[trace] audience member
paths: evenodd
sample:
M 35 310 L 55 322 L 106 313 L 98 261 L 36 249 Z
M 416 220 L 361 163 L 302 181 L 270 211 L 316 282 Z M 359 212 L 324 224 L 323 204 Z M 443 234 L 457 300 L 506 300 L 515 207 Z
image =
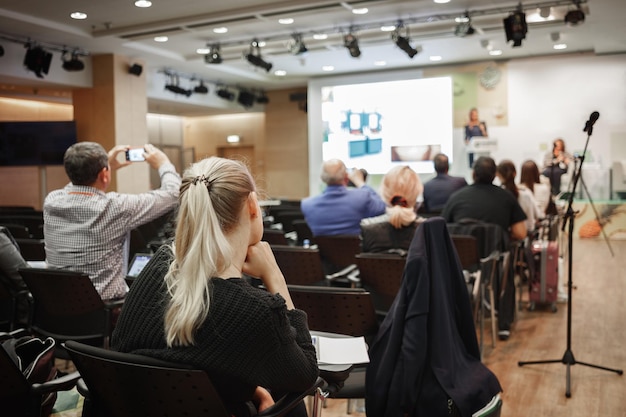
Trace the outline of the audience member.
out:
M 436 213 L 441 212 L 449 197 L 457 190 L 467 185 L 465 178 L 461 177 L 456 177 L 448 175 L 449 165 L 449 161 L 447 156 L 442 153 L 438 153 L 433 159 L 436 176 L 424 184 L 423 201 L 423 208 L 419 207 L 421 212 L 430 213 Z
M 526 228 L 525 224 L 526 216 L 516 199 L 512 194 L 493 184 L 496 173 L 496 164 L 492 158 L 483 156 L 476 159 L 473 171 L 473 177 L 474 183 L 457 191 L 451 196 L 443 210 L 442 216 L 448 223 L 460 221 L 466 219 L 471 219 L 500 225 L 505 230 L 509 230 L 512 240 L 522 240 L 526 235 Z
M 465 220 L 475 220 L 499 225 L 503 230 L 508 232 L 511 239 L 516 241 L 524 239 L 527 235 L 525 222 L 526 216 L 516 198 L 509 192 L 493 184 L 496 173 L 496 163 L 491 157 L 480 156 L 475 162 L 473 170 L 473 177 L 474 183 L 461 189 L 452 195 L 444 208 L 442 215 L 447 223 L 460 223 Z M 497 281 L 495 285 L 495 291 L 498 296 L 497 307 L 492 307 L 498 309 L 498 318 L 499 338 L 506 341 L 510 334 L 510 328 L 515 316 L 515 287 L 510 280 L 511 285 L 505 285 Z
M 562 175 L 568 172 L 569 165 L 573 160 L 572 156 L 565 151 L 565 144 L 563 139 L 557 138 L 553 143 L 553 149 L 545 155 L 542 174 L 550 179 L 551 189 L 552 195 L 557 196 L 560 192 Z
M 365 183 L 362 172 L 358 169 L 352 170 L 349 175 L 343 162 L 336 158 L 323 162 L 321 180 L 328 185 L 321 195 L 306 198 L 301 201 L 301 209 L 314 236 L 333 235 L 360 235 L 360 219 L 385 214 L 386 204 L 375 191 Z M 356 188 L 347 187 L 348 181 L 352 181 Z
M 406 253 L 410 245 L 417 226 L 423 219 L 418 218 L 416 211 L 417 198 L 422 194 L 422 185 L 417 173 L 408 166 L 395 166 L 383 178 L 380 189 L 380 193 L 387 206 L 386 213 L 377 217 L 366 218 L 361 221 L 362 252 L 395 252 Z
M 258 401 L 264 397 L 271 406 L 272 400 L 267 391 L 277 395 L 291 391 L 303 391 L 312 385 L 318 374 L 316 354 L 307 325 L 306 312 L 295 309 L 285 281 L 268 243 L 261 241 L 263 232 L 262 213 L 251 174 L 241 162 L 212 156 L 194 164 L 185 172 L 180 193 L 180 205 L 174 242 L 171 246 L 163 245 L 131 288 L 112 338 L 112 347 L 119 351 L 137 353 L 169 361 L 188 364 L 206 371 L 216 384 L 216 388 L 234 416 L 246 415 L 245 403 L 253 400 L 261 412 L 266 406 Z M 243 274 L 259 278 L 268 291 L 253 287 L 242 278 Z M 302 403 L 297 411 L 306 417 L 306 411 Z
M 535 162 L 531 160 L 527 160 L 521 165 L 520 184 L 520 188 L 524 187 L 532 192 L 538 205 L 539 209 L 542 214 L 542 217 L 548 214 L 548 208 L 551 204 L 552 200 L 549 180 L 544 176 L 540 176 L 539 170 Z M 543 177 L 546 181 L 542 181 Z
M 118 145 L 107 153 L 100 144 L 92 142 L 80 142 L 69 147 L 64 156 L 64 168 L 71 182 L 62 189 L 50 192 L 43 203 L 46 262 L 53 267 L 88 273 L 96 289 L 104 300 L 123 298 L 128 290 L 125 280 L 128 264 L 130 231 L 161 216 L 176 207 L 181 179 L 165 153 L 149 144 L 144 146 L 144 158 L 151 168 L 157 169 L 161 179 L 160 189 L 134 195 L 106 191 L 111 181 L 112 172 L 132 163 L 125 160 L 121 162 L 116 158 L 130 147 Z
M 487 129 L 485 122 L 479 120 L 478 110 L 475 108 L 471 108 L 469 114 L 469 119 L 468 123 L 465 127 L 465 144 L 470 145 L 473 137 L 488 137 Z M 474 161 L 474 152 L 468 152 L 468 157 L 469 167 L 472 169 Z
M 17 243 L 7 228 L 0 226 L 0 279 L 1 283 L 7 290 L 17 301 L 16 311 L 18 324 L 26 326 L 28 323 L 28 315 L 29 305 L 26 297 L 17 297 L 21 291 L 27 291 L 27 287 L 18 271 L 21 268 L 30 267 L 21 254 Z
M 528 234 L 532 233 L 536 228 L 538 220 L 544 217 L 540 211 L 537 203 L 531 191 L 525 188 L 519 187 L 515 184 L 516 171 L 514 163 L 510 160 L 502 160 L 497 167 L 497 174 L 503 188 L 511 192 L 516 198 L 526 216 L 525 226 Z

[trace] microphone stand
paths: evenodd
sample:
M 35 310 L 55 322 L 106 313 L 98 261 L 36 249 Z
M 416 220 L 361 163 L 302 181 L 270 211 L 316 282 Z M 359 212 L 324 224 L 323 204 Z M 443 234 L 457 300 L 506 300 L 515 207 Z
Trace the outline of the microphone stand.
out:
M 585 130 L 588 134 L 580 165 L 574 170 L 572 191 L 568 197 L 568 205 L 567 210 L 564 216 L 564 221 L 562 227 L 562 232 L 568 224 L 568 284 L 567 317 L 567 342 L 566 349 L 561 359 L 540 360 L 528 361 L 519 361 L 518 366 L 522 366 L 530 364 L 538 364 L 563 363 L 566 367 L 566 390 L 565 394 L 567 398 L 571 398 L 571 366 L 578 364 L 615 373 L 619 375 L 623 375 L 623 370 L 606 367 L 576 360 L 571 347 L 572 331 L 572 290 L 573 286 L 572 281 L 574 221 L 575 213 L 572 207 L 577 184 L 581 176 L 583 162 L 589 140 L 592 133 L 592 126 L 595 121 L 590 119 L 585 128 Z

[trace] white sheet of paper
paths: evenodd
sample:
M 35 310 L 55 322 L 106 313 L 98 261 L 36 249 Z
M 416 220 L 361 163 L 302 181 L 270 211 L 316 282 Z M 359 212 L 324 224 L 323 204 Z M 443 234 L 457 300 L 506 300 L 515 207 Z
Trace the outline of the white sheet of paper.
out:
M 363 337 L 332 338 L 321 336 L 313 336 L 313 342 L 316 348 L 319 364 L 352 364 L 369 363 L 369 357 L 367 351 L 367 346 Z

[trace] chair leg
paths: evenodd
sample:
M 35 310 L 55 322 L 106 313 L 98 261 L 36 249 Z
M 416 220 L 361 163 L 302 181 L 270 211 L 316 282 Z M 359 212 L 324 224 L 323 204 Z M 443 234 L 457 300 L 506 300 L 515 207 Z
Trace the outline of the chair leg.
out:
M 495 307 L 495 300 L 494 291 L 492 286 L 490 286 L 489 291 L 490 302 L 491 310 L 490 308 L 491 317 L 492 339 L 492 347 L 495 348 L 496 346 L 496 342 L 497 330 L 496 326 Z

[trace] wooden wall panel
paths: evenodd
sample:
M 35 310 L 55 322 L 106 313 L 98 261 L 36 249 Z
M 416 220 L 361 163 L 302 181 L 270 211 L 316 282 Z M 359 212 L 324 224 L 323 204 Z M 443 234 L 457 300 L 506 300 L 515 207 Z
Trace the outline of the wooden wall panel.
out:
M 19 167 L 0 167 L 0 178 L 3 178 L 0 182 L 0 205 L 5 206 L 31 206 L 41 211 L 42 203 L 42 195 L 40 185 L 41 183 L 39 170 L 39 166 L 21 166 Z

